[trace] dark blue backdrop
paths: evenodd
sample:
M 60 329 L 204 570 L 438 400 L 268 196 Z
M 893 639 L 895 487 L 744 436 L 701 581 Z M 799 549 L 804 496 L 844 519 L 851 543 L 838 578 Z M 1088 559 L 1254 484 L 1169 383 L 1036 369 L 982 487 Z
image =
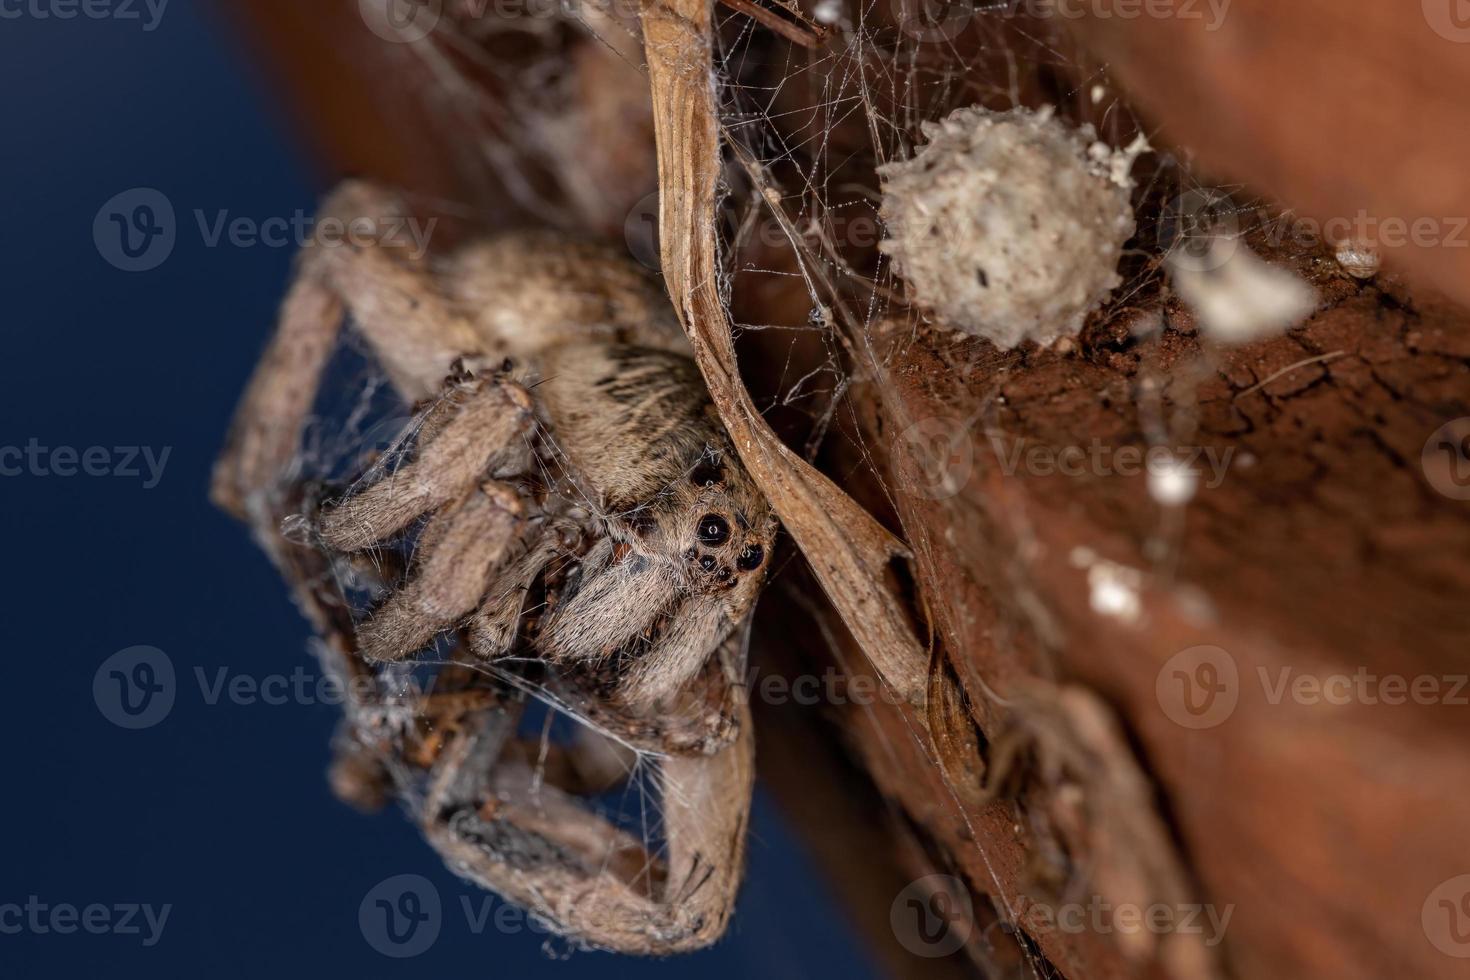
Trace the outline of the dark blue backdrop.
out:
M 475 934 L 460 909 L 460 897 L 480 898 L 448 874 L 397 812 L 361 818 L 330 798 L 322 774 L 336 709 L 325 705 L 210 702 L 195 675 L 242 674 L 256 681 L 310 667 L 305 630 L 271 568 L 235 526 L 204 500 L 208 470 L 241 386 L 266 336 L 292 260 L 290 247 L 206 245 L 193 210 L 260 220 L 309 210 L 322 188 L 310 186 L 265 93 L 218 25 L 187 0 L 169 2 L 155 25 L 144 1 L 89 0 L 95 19 L 69 0 L 0 0 L 4 301 L 0 321 L 0 507 L 6 532 L 3 601 L 8 668 L 0 695 L 7 781 L 0 836 L 0 976 L 436 976 L 864 977 L 870 974 L 847 926 L 768 805 L 758 801 L 748 879 L 730 936 L 716 951 L 655 964 L 590 953 L 550 959 L 534 932 Z M 383 878 L 410 871 L 427 875 L 444 902 L 438 942 L 417 958 L 392 960 L 374 951 L 358 927 L 358 905 Z M 174 704 L 158 723 L 131 731 L 108 720 L 112 666 L 136 680 L 135 664 L 112 662 L 94 696 L 94 676 L 112 654 L 139 644 L 163 650 L 176 675 Z M 108 212 L 93 237 L 98 210 L 118 193 L 140 187 L 159 189 L 176 211 L 176 242 L 166 261 L 146 273 L 119 271 L 121 240 Z M 138 237 L 161 218 L 132 202 L 112 208 Z M 135 903 L 169 915 L 157 941 Z

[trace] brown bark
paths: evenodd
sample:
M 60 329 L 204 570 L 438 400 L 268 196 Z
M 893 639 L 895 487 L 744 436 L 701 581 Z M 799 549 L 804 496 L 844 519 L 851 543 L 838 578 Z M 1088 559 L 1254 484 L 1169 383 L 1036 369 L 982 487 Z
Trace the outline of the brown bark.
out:
M 1435 491 L 1420 460 L 1427 440 L 1446 421 L 1470 415 L 1470 319 L 1460 307 L 1388 274 L 1366 285 L 1343 276 L 1323 243 L 1258 244 L 1275 262 L 1296 268 L 1323 293 L 1322 310 L 1289 334 L 1232 351 L 1201 342 L 1191 318 L 1145 269 L 1131 307 L 1095 321 L 1071 350 L 1007 352 L 896 319 L 870 332 L 875 355 L 839 414 L 850 422 L 821 467 L 913 549 L 914 619 L 974 721 L 975 757 L 924 730 L 932 720 L 888 704 L 832 704 L 807 715 L 757 702 L 762 776 L 797 820 L 895 975 L 929 975 L 888 930 L 888 906 L 907 881 L 929 873 L 959 874 L 973 891 L 977 930 L 943 970 L 1035 976 L 1044 958 L 1066 976 L 1451 977 L 1464 966 L 1431 943 L 1420 916 L 1439 883 L 1470 871 L 1467 708 L 1456 704 L 1314 703 L 1276 687 L 1303 677 L 1436 677 L 1443 696 L 1466 670 L 1465 638 L 1470 635 L 1470 505 Z M 1470 214 L 1470 184 L 1460 178 L 1470 145 L 1470 48 L 1435 33 L 1416 5 L 1234 0 L 1218 32 L 1183 18 L 1091 19 L 1071 26 L 1163 133 L 1154 142 L 1196 155 L 1199 166 L 1317 217 L 1436 218 Z M 391 108 L 405 97 L 342 40 L 329 63 L 305 36 L 355 37 L 363 28 L 334 7 L 305 27 L 288 0 L 246 7 L 330 164 L 511 212 L 487 176 L 464 177 L 453 130 Z M 996 926 L 999 916 L 1072 896 L 1232 907 L 1222 948 L 1104 933 L 1031 930 L 1030 958 Z M 849 686 L 872 670 L 812 579 L 792 569 L 776 583 L 760 624 L 769 668 L 791 676 L 836 666 Z M 1207 448 L 1232 465 L 1180 510 L 1159 505 L 1142 476 L 1116 474 L 1117 450 L 1154 444 Z M 1210 728 L 1181 726 L 1176 654 L 1204 644 L 1221 648 L 1235 669 L 1235 708 Z M 1391 251 L 1388 264 L 1465 302 L 1469 250 L 1438 246 Z M 764 280 L 732 299 L 744 323 L 802 323 L 809 302 L 799 279 Z M 740 347 L 744 379 L 761 400 L 811 351 L 754 337 Z M 907 431 L 916 423 L 936 425 L 964 448 L 957 494 L 939 494 Z M 1043 460 L 1098 442 L 1112 462 L 1071 475 L 1048 471 Z M 775 104 L 793 146 L 814 122 Z M 835 128 L 831 144 L 845 153 L 867 137 Z M 988 70 L 996 49 L 984 47 L 974 71 Z M 753 267 L 795 270 L 763 254 Z
M 1465 93 L 1470 90 L 1470 25 L 1454 0 L 1390 3 L 1367 0 L 1231 0 L 1214 31 L 1202 4 L 1164 0 L 1171 9 L 1194 12 L 1189 16 L 1119 18 L 1096 15 L 1114 5 L 1077 5 L 1093 14 L 1075 24 L 1080 38 L 1110 65 L 1137 105 L 1162 124 L 1166 141 L 1197 153 L 1200 169 L 1226 180 L 1242 181 L 1321 222 L 1366 215 L 1381 234 L 1389 221 L 1432 220 L 1439 230 L 1431 237 L 1388 245 L 1389 261 L 1464 303 L 1470 303 L 1470 237 L 1463 222 L 1470 213 L 1470 182 L 1464 178 L 1470 145 Z
M 1030 672 L 1087 685 L 1108 700 L 1134 735 L 1139 759 L 1153 777 L 1200 884 L 1200 900 L 1236 908 L 1228 937 L 1232 965 L 1240 976 L 1451 976 L 1460 965 L 1426 942 L 1419 910 L 1435 886 L 1470 864 L 1462 832 L 1470 813 L 1466 713 L 1455 705 L 1271 703 L 1283 669 L 1310 676 L 1353 675 L 1453 678 L 1464 673 L 1464 637 L 1470 634 L 1470 528 L 1463 505 L 1427 488 L 1418 461 L 1425 440 L 1445 419 L 1467 414 L 1466 321 L 1456 310 L 1344 285 L 1333 307 L 1288 337 L 1221 356 L 1187 397 L 1200 405 L 1197 444 L 1255 459 L 1189 505 L 1176 532 L 1137 476 L 1007 474 L 988 437 L 1058 450 L 1097 436 L 1110 446 L 1147 446 L 1131 391 L 1151 376 L 1173 388 L 1198 354 L 1187 336 L 1170 335 L 1156 351 L 1074 358 L 1045 353 L 989 363 L 983 377 L 952 374 L 959 352 L 914 341 L 895 354 L 894 373 L 912 417 L 962 418 L 992 391 L 997 403 L 974 433 L 976 469 L 959 496 L 942 501 L 897 494 L 906 539 L 915 543 L 928 606 L 955 660 L 974 669 L 974 696 L 991 704 L 989 734 L 1005 724 L 987 688 L 1005 697 Z M 1236 709 L 1214 727 L 1191 731 L 1171 720 L 1158 689 L 1160 677 L 1172 655 L 1204 643 L 1225 648 L 1238 670 Z M 1096 614 L 1077 548 L 1142 573 L 1138 623 Z M 1250 388 L 1303 358 L 1338 350 L 1342 356 L 1289 371 L 1249 395 Z M 957 856 L 974 846 L 941 823 L 932 829 Z M 925 484 L 890 450 L 897 487 Z M 882 444 L 883 418 L 868 413 L 870 440 Z M 908 777 L 887 781 L 880 784 L 899 794 Z

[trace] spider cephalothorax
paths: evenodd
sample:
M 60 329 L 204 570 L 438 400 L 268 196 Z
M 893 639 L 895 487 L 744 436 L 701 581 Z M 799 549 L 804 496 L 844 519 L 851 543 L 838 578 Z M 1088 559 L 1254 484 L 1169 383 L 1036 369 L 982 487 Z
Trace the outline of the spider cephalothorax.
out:
M 320 526 L 327 544 L 346 553 L 373 547 L 428 514 L 417 542 L 414 572 L 362 627 L 364 651 L 370 659 L 395 660 L 412 655 L 441 631 L 468 623 L 474 652 L 488 661 L 505 656 L 527 641 L 552 664 L 610 664 L 619 682 L 609 694 L 641 710 L 680 690 L 749 610 L 759 590 L 775 525 L 769 507 L 740 466 L 686 356 L 629 344 L 560 341 L 554 349 L 528 353 L 525 364 L 481 378 L 460 367 L 423 417 L 416 459 L 324 511 Z M 526 594 L 540 579 L 551 605 L 528 636 L 520 617 Z M 551 582 L 543 577 L 553 562 L 559 566 Z
M 305 252 L 277 332 L 247 392 L 214 482 L 216 500 L 251 523 L 335 655 L 335 669 L 372 682 L 348 708 L 332 782 L 344 799 L 366 806 L 397 794 L 414 808 L 429 840 L 457 872 L 532 908 L 561 931 L 590 944 L 637 952 L 670 952 L 707 945 L 725 929 L 738 882 L 752 779 L 752 745 L 737 630 L 753 606 L 769 563 L 776 522 L 721 427 L 666 300 L 630 262 L 600 247 L 535 232 L 476 242 L 432 264 L 386 246 L 315 244 Z M 316 508 L 295 466 L 300 437 L 344 315 L 348 314 L 400 395 L 418 408 L 405 446 L 369 467 L 348 492 Z M 587 772 L 607 768 L 586 745 L 566 750 L 564 764 L 521 744 L 515 729 L 530 689 L 658 768 L 667 856 L 651 852 L 579 800 Z M 367 567 L 382 587 L 372 611 L 354 623 L 344 604 L 323 591 L 335 571 Z M 334 194 L 325 211 L 342 218 L 392 220 L 399 204 L 371 186 L 350 183 Z M 432 694 L 412 694 L 406 712 L 385 664 L 407 662 L 446 637 L 430 660 L 442 662 Z M 295 514 L 291 526 L 311 533 L 282 535 L 281 518 Z M 401 574 L 389 555 L 411 555 Z
M 738 462 L 698 382 L 697 370 L 686 357 L 647 348 L 601 346 L 570 349 L 548 359 L 545 407 L 572 480 L 584 483 L 606 533 L 571 575 L 537 636 L 536 647 L 553 661 L 572 662 L 616 658 L 627 679 L 624 691 L 634 704 L 647 705 L 674 692 L 695 674 L 716 644 L 745 615 L 758 593 L 775 524 L 768 505 Z

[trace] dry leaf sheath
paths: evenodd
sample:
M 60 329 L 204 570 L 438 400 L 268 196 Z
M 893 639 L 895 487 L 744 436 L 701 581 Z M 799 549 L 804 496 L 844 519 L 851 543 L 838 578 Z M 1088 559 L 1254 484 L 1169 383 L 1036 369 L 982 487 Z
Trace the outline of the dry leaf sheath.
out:
M 920 705 L 924 699 L 928 660 L 911 627 L 904 606 L 887 581 L 890 562 L 907 553 L 902 544 L 830 480 L 788 449 L 760 416 L 739 377 L 729 321 L 716 287 L 715 201 L 719 166 L 719 127 L 713 98 L 710 44 L 710 5 L 702 0 L 648 0 L 641 9 L 658 147 L 661 261 L 666 286 L 718 410 L 746 466 L 811 564 L 825 591 L 884 680 L 905 700 Z

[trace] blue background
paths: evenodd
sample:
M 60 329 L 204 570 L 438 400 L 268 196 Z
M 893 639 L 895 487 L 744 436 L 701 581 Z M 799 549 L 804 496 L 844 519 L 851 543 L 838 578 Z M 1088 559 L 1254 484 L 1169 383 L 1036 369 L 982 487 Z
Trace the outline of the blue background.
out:
M 459 910 L 459 897 L 481 898 L 446 872 L 398 811 L 360 817 L 329 796 L 323 776 L 336 709 L 328 705 L 207 704 L 194 675 L 224 669 L 258 678 L 314 666 L 306 652 L 307 630 L 273 571 L 239 528 L 205 501 L 207 473 L 245 379 L 264 342 L 293 257 L 289 248 L 206 246 L 192 216 L 195 208 L 259 220 L 311 210 L 318 195 L 265 87 L 219 25 L 185 0 L 173 0 L 152 33 L 135 20 L 0 19 L 0 77 L 5 92 L 0 167 L 4 219 L 0 445 L 172 447 L 160 485 L 122 477 L 0 477 L 5 540 L 3 603 L 8 669 L 0 695 L 6 786 L 0 821 L 0 902 L 172 904 L 161 942 L 143 949 L 141 935 L 0 934 L 0 976 L 457 976 L 869 977 L 862 949 L 768 803 L 757 800 L 748 878 L 730 936 L 712 952 L 653 963 L 585 952 L 552 959 L 535 933 L 473 935 Z M 382 879 L 409 871 L 427 875 L 444 899 L 445 921 L 436 945 L 416 959 L 391 960 L 370 949 L 358 927 L 358 903 Z M 92 696 L 93 673 L 113 652 L 142 643 L 165 650 L 179 675 L 176 703 L 165 721 L 145 730 L 125 731 L 104 718 Z M 123 273 L 102 260 L 92 224 L 104 201 L 133 187 L 159 188 L 178 211 L 177 245 L 166 262 L 149 272 Z

